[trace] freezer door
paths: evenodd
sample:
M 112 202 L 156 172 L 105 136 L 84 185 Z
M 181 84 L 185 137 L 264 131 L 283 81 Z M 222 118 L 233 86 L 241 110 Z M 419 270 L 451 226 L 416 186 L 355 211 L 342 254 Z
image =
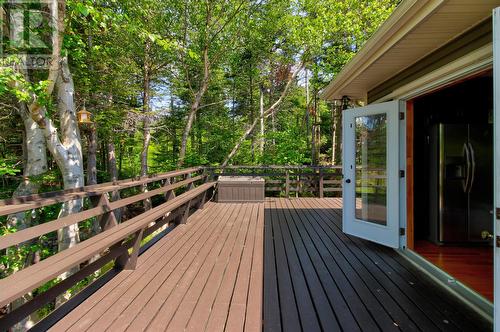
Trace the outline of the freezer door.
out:
M 468 195 L 464 190 L 464 186 L 470 173 L 470 169 L 466 160 L 467 152 L 463 145 L 467 143 L 468 133 L 468 126 L 465 124 L 438 124 L 433 129 L 431 136 L 431 150 L 434 150 L 430 159 L 431 165 L 430 164 L 431 173 L 435 173 L 430 178 L 430 213 L 431 227 L 437 227 L 434 230 L 435 237 L 433 240 L 439 243 L 463 242 L 468 240 Z M 437 195 L 433 193 L 435 191 Z
M 493 234 L 493 207 L 493 129 L 492 125 L 486 124 L 471 124 L 469 127 L 469 144 L 473 158 L 474 168 L 474 175 L 472 173 L 469 197 L 469 240 L 474 241 L 484 241 L 481 237 L 481 232 L 486 231 Z

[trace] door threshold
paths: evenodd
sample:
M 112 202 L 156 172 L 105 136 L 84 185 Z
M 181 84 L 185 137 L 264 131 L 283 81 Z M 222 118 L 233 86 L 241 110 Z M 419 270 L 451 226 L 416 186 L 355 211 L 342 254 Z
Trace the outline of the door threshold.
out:
M 457 280 L 452 276 L 443 270 L 436 266 L 420 255 L 412 250 L 408 249 L 398 249 L 397 252 L 406 259 L 452 294 L 458 298 L 472 309 L 493 324 L 493 319 L 494 307 L 492 303 L 476 292 L 464 284 Z

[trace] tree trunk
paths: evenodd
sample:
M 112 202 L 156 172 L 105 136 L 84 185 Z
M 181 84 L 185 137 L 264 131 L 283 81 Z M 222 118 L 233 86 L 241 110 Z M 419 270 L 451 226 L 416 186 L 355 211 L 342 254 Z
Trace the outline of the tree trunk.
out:
M 43 174 L 48 170 L 47 161 L 46 146 L 43 131 L 28 115 L 25 103 L 21 104 L 21 116 L 24 124 L 25 134 L 25 140 L 24 144 L 26 153 L 24 168 L 24 178 L 15 191 L 13 197 L 36 194 L 38 190 L 38 186 L 30 181 L 29 177 Z M 22 212 L 13 215 L 9 215 L 7 219 L 7 224 L 20 230 L 29 227 L 32 221 L 26 218 L 26 213 Z
M 262 85 L 260 88 L 260 99 L 259 103 L 260 115 L 259 120 L 260 118 L 260 131 L 259 150 L 262 157 L 264 150 L 265 139 L 264 136 L 265 131 L 264 124 L 264 88 Z
M 84 172 L 80 132 L 77 124 L 74 100 L 74 86 L 72 77 L 70 73 L 67 58 L 62 58 L 60 73 L 56 84 L 58 101 L 57 106 L 60 120 L 61 138 L 60 140 L 55 126 L 51 119 L 46 116 L 42 118 L 47 147 L 57 164 L 62 174 L 64 185 L 64 189 L 70 189 L 84 186 Z M 79 241 L 79 231 L 78 224 L 74 224 L 58 230 L 58 250 L 62 251 L 76 245 Z M 78 212 L 82 209 L 83 199 L 77 199 L 63 203 L 59 214 L 59 218 Z M 56 299 L 56 308 L 63 303 L 69 298 L 69 294 L 65 293 Z M 59 276 L 60 279 L 64 279 L 78 270 L 77 266 Z
M 271 115 L 271 122 L 272 136 L 272 145 L 275 146 L 276 144 L 276 143 L 274 135 L 276 131 L 276 125 L 275 112 L 272 112 Z
M 120 178 L 122 173 L 123 159 L 123 153 L 124 143 L 121 138 L 119 144 L 119 155 L 118 172 L 118 178 Z
M 178 167 L 181 168 L 184 164 L 185 157 L 188 138 L 194 121 L 195 116 L 200 106 L 202 98 L 207 90 L 210 77 L 210 69 L 208 49 L 208 45 L 206 45 L 204 49 L 203 55 L 204 61 L 204 76 L 200 88 L 196 94 L 193 102 L 191 106 L 190 110 L 182 138 L 180 152 L 179 151 Z
M 197 116 L 197 122 L 196 120 L 197 126 L 197 152 L 199 156 L 201 156 L 203 151 L 203 144 L 202 139 L 203 141 L 202 134 L 202 124 L 201 120 L 202 112 L 199 112 Z
M 70 189 L 84 186 L 84 182 L 83 161 L 81 139 L 76 117 L 76 113 L 74 101 L 74 85 L 72 77 L 69 70 L 67 59 L 62 60 L 62 68 L 61 73 L 57 82 L 58 108 L 62 137 L 62 149 L 55 153 L 53 155 L 62 173 L 64 184 L 64 189 Z M 79 233 L 78 224 L 74 224 L 59 231 L 58 235 L 59 251 L 72 247 L 79 242 Z M 77 213 L 81 210 L 83 202 L 81 198 L 64 203 L 59 215 L 59 218 L 73 213 Z M 48 141 L 47 144 L 50 150 L 54 151 L 56 147 Z
M 149 55 L 151 44 L 149 37 L 145 44 L 145 53 L 143 71 L 143 140 L 143 145 L 141 153 L 141 169 L 140 173 L 141 177 L 147 176 L 148 172 L 148 155 L 151 138 L 151 134 L 150 125 L 151 121 L 149 112 L 150 94 L 150 78 Z M 145 211 L 151 209 L 152 205 L 150 198 L 143 201 Z M 147 191 L 147 185 L 142 185 L 142 191 L 145 192 Z
M 310 136 L 309 138 L 310 130 L 310 122 L 309 103 L 309 84 L 308 71 L 306 68 L 305 75 L 305 82 L 306 88 L 305 86 L 306 92 L 306 106 L 305 110 L 306 126 L 306 143 L 308 150 L 310 147 Z
M 249 78 L 250 92 L 249 90 L 250 98 L 249 106 L 250 108 L 250 121 L 252 124 L 255 118 L 253 100 L 253 79 L 251 71 L 249 73 Z M 252 162 L 255 162 L 255 137 L 254 133 L 252 133 L 251 140 L 251 154 Z
M 316 141 L 317 135 L 316 130 L 317 132 L 316 123 L 317 125 L 317 121 L 316 94 L 315 89 L 313 89 L 313 95 L 314 93 L 313 100 L 312 112 L 311 137 L 311 164 L 316 166 L 317 162 L 317 153 L 316 155 L 318 141 Z
M 96 126 L 92 124 L 89 130 L 88 137 L 88 144 L 87 167 L 87 185 L 92 185 L 97 184 L 97 155 L 96 157 L 97 149 L 97 132 L 95 127 Z
M 29 116 L 27 108 L 25 104 L 21 102 L 21 116 L 24 124 L 25 132 L 23 145 L 25 149 L 26 155 L 24 162 L 24 178 L 14 193 L 13 197 L 35 194 L 38 192 L 38 185 L 31 182 L 29 177 L 44 174 L 47 170 L 47 159 L 46 146 L 43 131 Z M 37 221 L 36 211 L 34 210 L 29 214 L 25 212 L 9 215 L 7 219 L 7 224 L 12 227 L 15 227 L 18 231 L 33 226 Z M 11 327 L 11 331 L 25 331 L 31 328 L 38 320 L 37 314 L 33 313 L 18 323 Z M 22 305 L 26 302 L 32 299 L 32 294 L 28 293 L 22 297 L 12 302 L 10 306 L 10 310 L 14 310 Z M 39 262 L 39 252 L 27 254 L 24 264 L 24 268 Z M 37 240 L 29 241 L 33 243 Z
M 195 115 L 193 125 L 193 127 L 191 131 L 191 135 L 190 142 L 191 140 L 190 149 L 190 150 L 192 154 L 195 150 L 196 146 L 195 138 L 196 140 L 196 132 L 199 125 L 198 124 L 198 117 L 196 113 Z
M 111 181 L 114 182 L 118 180 L 118 173 L 116 159 L 115 150 L 115 146 L 113 142 L 108 143 L 108 167 L 110 178 Z M 122 209 L 115 209 L 114 211 L 115 217 L 118 223 L 121 223 Z M 120 194 L 119 190 L 117 190 L 112 192 L 111 197 L 111 201 L 116 201 L 120 199 Z

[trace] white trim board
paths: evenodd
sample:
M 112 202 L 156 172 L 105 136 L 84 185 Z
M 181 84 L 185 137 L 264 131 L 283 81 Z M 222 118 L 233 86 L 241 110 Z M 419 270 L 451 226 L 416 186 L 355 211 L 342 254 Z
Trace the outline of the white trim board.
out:
M 452 83 L 455 81 L 471 76 L 485 70 L 493 68 L 493 45 L 490 43 L 454 61 L 395 90 L 391 93 L 379 99 L 372 103 L 373 104 L 384 102 L 390 100 L 409 100 L 416 97 L 430 92 Z

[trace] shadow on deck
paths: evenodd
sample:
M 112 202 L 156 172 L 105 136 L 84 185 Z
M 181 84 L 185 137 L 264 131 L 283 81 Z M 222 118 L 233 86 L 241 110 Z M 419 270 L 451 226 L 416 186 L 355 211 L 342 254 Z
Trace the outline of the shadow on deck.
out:
M 341 199 L 329 198 L 319 199 L 313 198 L 279 199 L 270 198 L 263 204 L 232 204 L 210 203 L 190 217 L 188 224 L 178 226 L 141 255 L 136 270 L 122 271 L 53 326 L 52 330 L 131 331 L 143 330 L 200 331 L 309 331 L 483 331 L 491 330 L 492 326 L 466 307 L 392 250 L 344 234 L 341 230 Z

